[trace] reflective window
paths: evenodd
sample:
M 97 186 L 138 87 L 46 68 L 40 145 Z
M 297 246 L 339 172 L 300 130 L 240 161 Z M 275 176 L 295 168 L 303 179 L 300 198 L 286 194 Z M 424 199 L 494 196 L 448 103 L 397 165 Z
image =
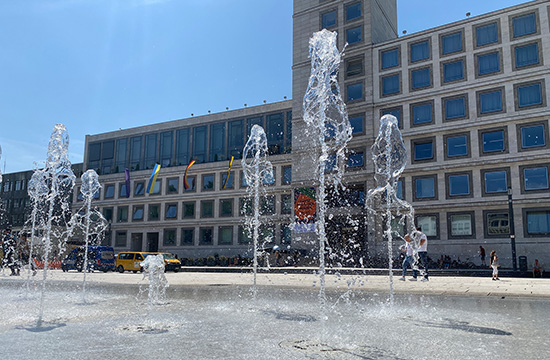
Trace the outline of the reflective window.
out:
M 220 199 L 219 203 L 220 209 L 220 217 L 229 217 L 233 216 L 233 199 Z
M 181 245 L 184 246 L 193 246 L 194 244 L 194 229 L 192 228 L 185 228 L 183 229 L 182 230 L 182 234 Z
M 504 130 L 498 130 L 492 131 L 482 133 L 482 149 L 483 153 L 496 152 L 500 152 L 505 150 L 505 134 Z
M 324 28 L 330 28 L 337 25 L 337 12 L 338 11 L 334 10 L 329 12 L 321 14 L 321 27 Z
M 128 139 L 124 138 L 125 139 L 118 139 L 116 143 L 115 169 L 115 172 L 123 172 L 128 166 L 127 162 L 128 154 Z
M 185 185 L 185 178 L 184 181 L 184 187 L 185 191 L 194 191 L 196 188 L 196 176 L 187 176 L 187 179 L 186 177 L 188 187 L 186 186 Z
M 353 116 L 349 118 L 350 125 L 352 126 L 352 133 L 355 134 L 362 133 L 364 132 L 363 125 L 363 116 L 361 115 L 356 115 L 358 116 Z
M 512 21 L 513 23 L 513 37 L 515 38 L 527 35 L 536 33 L 537 29 L 536 18 L 535 13 L 531 13 L 526 15 L 514 17 Z
M 444 76 L 444 82 L 451 82 L 459 80 L 464 79 L 464 61 L 462 60 L 444 64 L 443 66 Z
M 119 189 L 119 198 L 124 198 L 124 197 L 128 198 L 130 192 L 126 185 L 126 183 L 121 183 Z
M 292 201 L 291 196 L 287 194 L 283 194 L 282 196 L 281 194 L 281 214 L 292 214 L 293 209 L 292 206 Z
M 415 194 L 416 198 L 420 199 L 429 198 L 435 198 L 435 177 L 429 177 L 425 178 L 415 178 Z
M 462 32 L 457 32 L 452 34 L 446 35 L 441 37 L 442 45 L 442 54 L 444 55 L 456 52 L 462 51 Z
M 167 180 L 167 193 L 170 194 L 178 193 L 179 179 L 180 178 L 171 178 Z
M 213 245 L 213 228 L 200 228 L 199 233 L 199 245 L 205 245 L 203 246 Z
M 480 113 L 483 114 L 500 111 L 503 109 L 502 96 L 502 90 L 497 90 L 493 91 L 479 94 L 480 109 Z
M 141 155 L 142 137 L 132 137 L 130 141 L 131 141 L 130 156 L 130 170 L 140 170 L 141 168 Z
M 145 168 L 148 169 L 152 169 L 157 161 L 157 134 L 150 134 L 145 136 Z
M 183 218 L 195 218 L 195 202 L 183 202 L 182 207 L 183 205 Z
M 542 147 L 546 145 L 545 134 L 545 128 L 544 124 L 537 124 L 537 125 L 521 127 L 521 144 L 522 148 Z
M 104 174 L 109 174 L 113 172 L 114 158 L 114 141 L 112 140 L 110 141 L 106 141 L 102 143 L 102 165 L 101 172 L 104 176 Z
M 524 190 L 543 190 L 549 188 L 548 177 L 548 169 L 545 165 L 544 167 L 529 168 L 523 169 L 524 177 Z
M 283 150 L 284 142 L 284 117 L 283 113 L 278 113 L 276 114 L 271 114 L 266 117 L 266 133 L 268 145 L 269 154 L 281 154 Z
M 416 219 L 417 226 L 421 227 L 422 231 L 426 236 L 431 237 L 437 237 L 438 235 L 438 224 L 437 217 L 434 215 L 419 215 Z
M 193 159 L 200 163 L 204 163 L 206 161 L 207 141 L 207 126 L 197 127 L 193 128 Z
M 244 147 L 244 133 L 243 120 L 238 120 L 234 121 L 230 121 L 228 124 L 228 146 L 229 156 L 232 156 L 239 160 L 242 156 L 242 151 Z
M 515 62 L 516 68 L 520 68 L 528 66 L 533 65 L 539 64 L 539 54 L 538 43 L 533 43 L 521 46 L 514 47 L 515 58 Z
M 503 171 L 488 171 L 484 173 L 485 193 L 489 194 L 498 193 L 506 193 L 508 188 L 507 175 L 507 171 L 501 170 Z
M 542 103 L 541 83 L 532 84 L 521 86 L 517 86 L 518 104 L 519 108 L 525 107 L 529 107 L 539 105 L 543 104 Z
M 346 70 L 345 68 L 346 73 L 345 74 L 347 78 L 355 76 L 362 75 L 363 73 L 363 58 L 357 58 L 353 59 L 350 59 L 346 61 Z
M 473 236 L 472 216 L 469 214 L 456 214 L 449 217 L 450 220 L 451 236 Z
M 425 142 L 416 142 L 415 141 L 413 150 L 414 154 L 414 159 L 415 161 L 433 159 L 434 157 L 433 141 L 427 141 Z
M 283 177 L 282 178 L 282 184 L 290 184 L 292 180 L 292 169 L 290 166 L 286 166 L 282 168 Z
M 412 108 L 413 124 L 416 125 L 430 123 L 433 121 L 432 116 L 432 103 L 425 103 L 421 104 L 414 104 L 410 107 Z
M 363 83 L 358 83 L 356 84 L 348 85 L 347 88 L 347 101 L 361 100 L 363 97 Z
M 234 187 L 234 176 L 233 172 L 230 172 L 228 178 L 228 173 L 222 173 L 220 178 L 221 178 L 220 190 L 221 189 L 233 189 Z
M 461 98 L 445 99 L 444 98 L 445 118 L 447 120 L 451 120 L 466 117 L 466 97 L 459 97 Z
M 117 210 L 118 210 L 117 215 L 117 222 L 127 222 L 128 220 L 128 206 L 119 206 Z
M 164 230 L 164 234 L 163 245 L 166 246 L 176 246 L 176 230 L 174 229 L 166 229 Z
M 429 68 L 423 68 L 421 69 L 411 71 L 411 87 L 413 90 L 431 86 L 431 69 Z
M 250 244 L 252 241 L 252 237 L 250 233 L 249 228 L 241 225 L 239 227 L 239 238 L 238 240 L 240 244 Z
M 154 204 L 155 205 L 151 204 L 148 207 L 148 220 L 151 221 L 155 221 L 160 219 L 160 213 L 159 208 L 160 210 L 160 205 Z
M 233 227 L 220 227 L 219 230 L 219 234 L 218 245 L 232 245 L 233 243 Z
M 114 198 L 115 186 L 111 184 L 105 186 L 105 191 L 104 198 L 107 199 Z
M 399 199 L 404 199 L 403 193 L 403 180 L 401 179 L 397 181 L 396 188 L 396 197 Z
M 476 43 L 477 47 L 499 42 L 498 41 L 498 26 L 496 22 L 490 24 L 476 27 L 475 32 L 476 30 Z
M 263 196 L 260 200 L 260 215 L 271 215 L 275 214 L 275 196 Z
M 400 81 L 399 74 L 394 74 L 396 75 L 387 76 L 382 78 L 382 95 L 387 95 L 396 94 L 400 92 Z
M 500 212 L 498 213 L 488 213 L 486 217 L 486 227 L 488 236 L 501 236 L 510 234 L 510 229 L 508 212 Z
M 211 162 L 222 161 L 226 159 L 225 140 L 225 122 L 220 124 L 216 124 L 210 125 L 210 153 L 209 157 Z
M 153 188 L 150 194 L 153 195 L 157 195 L 161 193 L 161 191 L 162 179 L 157 179 L 153 186 Z
M 347 5 L 345 9 L 346 15 L 346 21 L 350 21 L 361 17 L 361 2 L 360 2 L 349 5 Z
M 499 51 L 491 53 L 477 56 L 478 64 L 477 72 L 478 76 L 486 75 L 494 73 L 499 73 L 500 69 Z
M 161 139 L 160 148 L 160 163 L 161 167 L 167 167 L 171 166 L 172 162 L 173 137 L 173 131 L 165 132 L 160 134 Z
M 88 168 L 93 169 L 99 169 L 101 157 L 101 143 L 94 143 L 88 145 Z
M 179 165 L 188 165 L 190 161 L 190 150 L 189 133 L 189 129 L 181 129 L 176 132 L 176 163 Z
M 135 183 L 134 196 L 140 196 L 144 195 L 145 187 L 145 186 L 144 182 L 137 182 Z
M 381 52 L 381 67 L 382 69 L 386 69 L 395 67 L 399 65 L 399 48 L 389 50 Z
M 202 201 L 201 202 L 201 218 L 208 218 L 213 217 L 214 213 L 213 214 L 214 201 L 212 200 L 204 200 Z
M 351 45 L 362 41 L 362 26 L 359 26 L 346 30 L 346 39 L 347 43 Z
M 468 155 L 468 135 L 459 135 L 457 136 L 450 136 L 446 138 L 447 152 L 447 157 L 455 157 L 464 156 Z
M 457 196 L 466 195 L 470 194 L 469 175 L 467 174 L 461 174 L 457 175 L 452 175 L 448 176 L 449 196 Z
M 103 208 L 103 215 L 106 220 L 106 221 L 111 222 L 113 219 L 113 208 L 111 207 L 107 208 Z
M 134 206 L 133 209 L 132 220 L 135 221 L 139 221 L 143 220 L 144 214 L 144 209 L 143 205 L 139 205 L 141 206 Z
M 357 152 L 350 154 L 348 157 L 348 168 L 358 168 L 363 167 L 364 163 L 364 153 L 362 152 Z
M 544 210 L 542 211 L 526 211 L 527 225 L 527 233 L 530 235 L 546 235 L 550 233 L 550 210 Z
M 410 60 L 412 63 L 430 58 L 429 47 L 429 40 L 426 40 L 421 42 L 413 44 L 410 45 Z
M 213 190 L 214 188 L 214 175 L 210 174 L 208 175 L 203 175 L 202 180 L 202 187 L 203 191 L 209 190 Z
M 166 204 L 165 215 L 165 219 L 177 219 L 177 204 Z

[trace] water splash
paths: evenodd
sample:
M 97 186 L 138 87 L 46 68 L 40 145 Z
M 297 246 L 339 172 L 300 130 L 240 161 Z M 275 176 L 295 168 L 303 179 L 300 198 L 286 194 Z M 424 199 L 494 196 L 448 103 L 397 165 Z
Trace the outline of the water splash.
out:
M 318 32 L 314 33 L 309 43 L 309 52 L 311 60 L 311 73 L 308 86 L 303 101 L 303 117 L 308 126 L 308 130 L 311 137 L 317 158 L 317 164 L 315 178 L 319 180 L 316 197 L 318 206 L 318 220 L 316 224 L 316 231 L 319 241 L 319 265 L 320 287 L 319 299 L 322 305 L 326 304 L 325 285 L 325 262 L 327 239 L 325 221 L 327 209 L 327 185 L 331 184 L 336 188 L 341 185 L 346 163 L 346 146 L 352 137 L 352 129 L 349 122 L 345 104 L 341 96 L 337 78 L 342 55 L 338 50 L 336 38 L 337 34 L 324 29 Z
M 257 274 L 259 250 L 259 229 L 261 224 L 260 217 L 260 196 L 265 194 L 266 183 L 273 178 L 273 168 L 271 163 L 267 158 L 268 153 L 267 138 L 264 129 L 258 125 L 253 125 L 249 138 L 243 150 L 243 157 L 241 163 L 247 184 L 248 197 L 252 202 L 253 215 L 246 217 L 246 224 L 253 237 L 253 268 L 254 280 L 252 291 L 255 298 L 256 295 Z
M 140 264 L 144 272 L 143 279 L 148 278 L 149 282 L 148 295 L 148 310 L 151 310 L 152 305 L 164 305 L 166 302 L 166 290 L 169 286 L 168 282 L 165 276 L 165 266 L 163 254 L 157 255 L 148 255 Z
M 398 219 L 401 224 L 408 227 L 411 234 L 415 234 L 414 223 L 414 209 L 409 203 L 397 197 L 397 187 L 398 181 L 407 164 L 407 152 L 398 125 L 397 119 L 391 115 L 384 115 L 380 120 L 380 126 L 377 138 L 371 148 L 375 169 L 374 177 L 378 187 L 367 192 L 367 207 L 368 213 L 383 218 L 384 236 L 387 241 L 390 291 L 390 303 L 393 304 L 394 297 L 392 264 L 393 260 L 393 242 L 392 219 Z M 413 236 L 415 259 L 416 264 L 418 241 L 417 237 Z

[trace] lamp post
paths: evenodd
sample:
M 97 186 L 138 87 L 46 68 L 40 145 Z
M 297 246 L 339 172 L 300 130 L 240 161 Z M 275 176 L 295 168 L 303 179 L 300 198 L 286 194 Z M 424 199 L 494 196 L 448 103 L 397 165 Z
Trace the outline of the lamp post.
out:
M 510 233 L 510 237 L 512 253 L 513 271 L 516 272 L 517 270 L 516 247 L 515 240 L 515 231 L 514 220 L 513 207 L 512 192 L 512 188 L 508 186 L 508 192 L 507 190 L 508 196 L 509 218 Z

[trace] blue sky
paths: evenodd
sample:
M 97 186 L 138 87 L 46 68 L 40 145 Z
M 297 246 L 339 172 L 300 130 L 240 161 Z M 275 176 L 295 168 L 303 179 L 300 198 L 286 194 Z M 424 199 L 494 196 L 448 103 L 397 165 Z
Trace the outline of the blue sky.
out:
M 126 128 L 206 114 L 210 110 L 214 113 L 263 103 L 281 101 L 284 96 L 291 97 L 292 33 L 292 0 L 0 0 L 0 142 L 3 152 L 0 168 L 4 173 L 28 170 L 44 163 L 50 134 L 55 124 L 62 123 L 67 127 L 70 138 L 70 160 L 75 163 L 83 161 L 85 135 L 106 132 Z M 398 19 L 399 33 L 406 29 L 408 34 L 462 19 L 468 11 L 473 16 L 524 2 L 515 0 L 453 1 L 431 0 L 398 0 Z

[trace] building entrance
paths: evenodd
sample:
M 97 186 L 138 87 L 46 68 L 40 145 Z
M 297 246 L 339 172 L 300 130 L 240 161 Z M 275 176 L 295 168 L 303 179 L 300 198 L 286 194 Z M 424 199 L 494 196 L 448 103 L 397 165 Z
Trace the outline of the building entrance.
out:
M 133 233 L 131 236 L 131 251 L 135 251 L 140 252 L 142 251 L 143 239 L 143 234 L 141 233 Z
M 153 233 L 147 233 L 147 251 L 150 252 L 158 252 L 159 244 L 159 234 L 160 233 L 157 232 Z

